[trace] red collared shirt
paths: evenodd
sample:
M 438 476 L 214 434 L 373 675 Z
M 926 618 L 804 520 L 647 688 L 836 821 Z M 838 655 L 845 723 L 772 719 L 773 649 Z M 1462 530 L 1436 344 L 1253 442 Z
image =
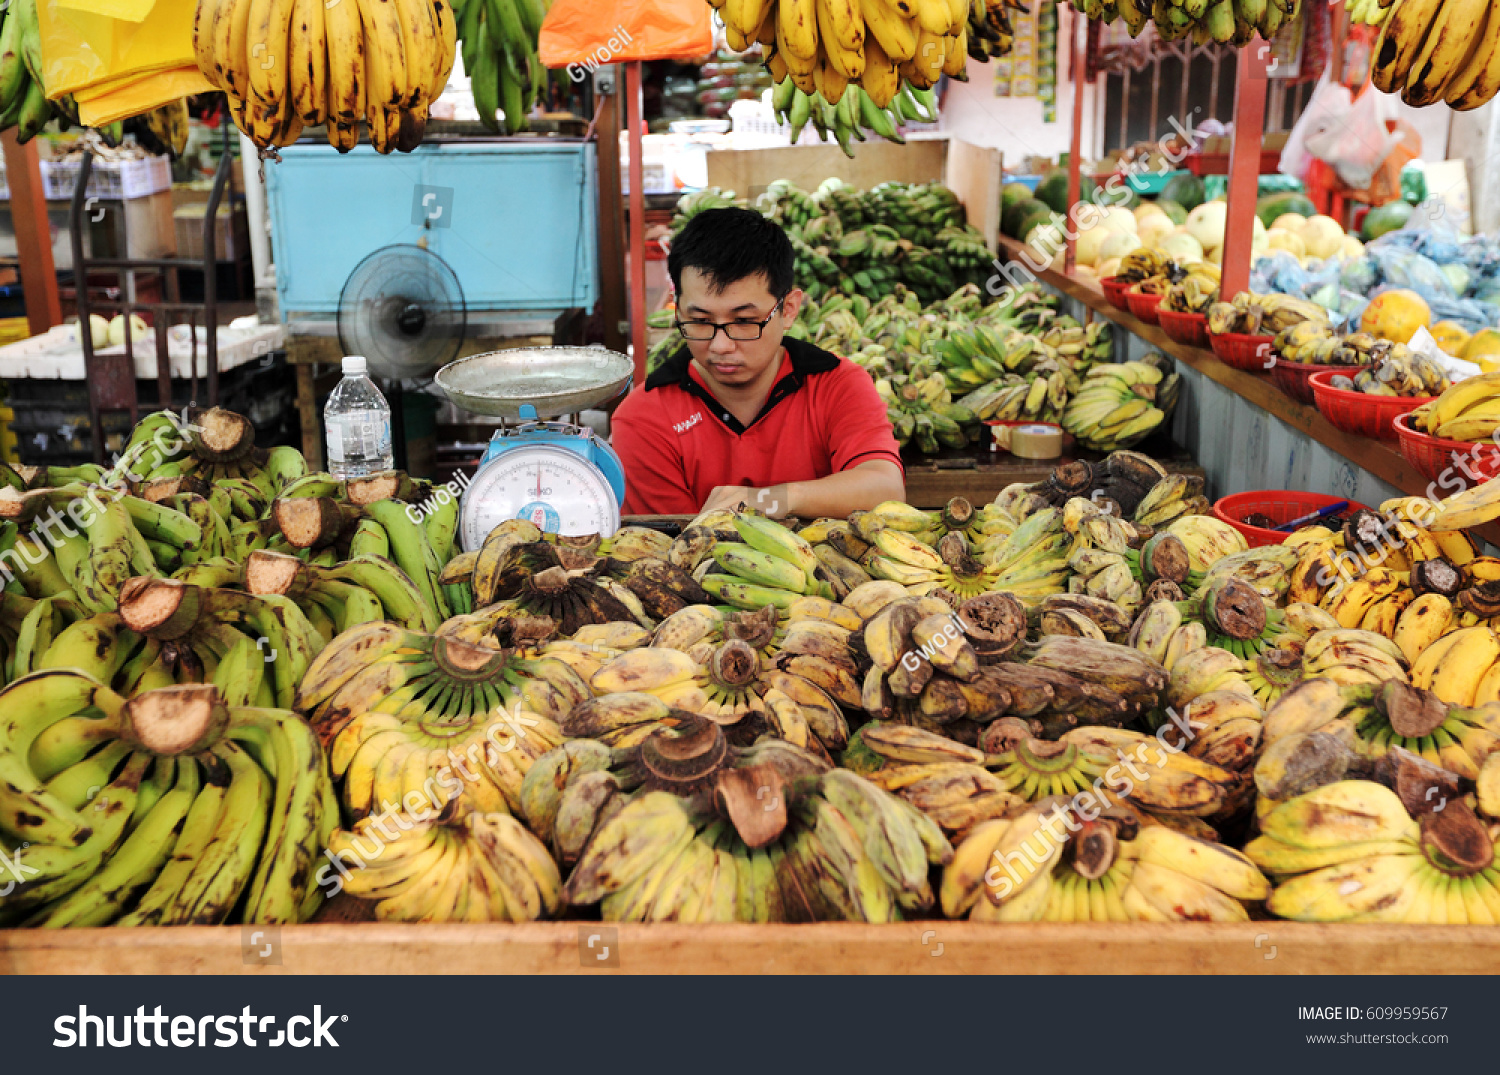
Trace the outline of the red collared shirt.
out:
M 902 464 L 886 409 L 869 374 L 858 365 L 801 341 L 787 340 L 780 370 L 760 414 L 746 428 L 714 398 L 683 348 L 656 371 L 618 407 L 612 418 L 612 445 L 624 464 L 626 483 L 625 514 L 696 514 L 716 486 L 759 487 L 819 479 L 876 458 Z

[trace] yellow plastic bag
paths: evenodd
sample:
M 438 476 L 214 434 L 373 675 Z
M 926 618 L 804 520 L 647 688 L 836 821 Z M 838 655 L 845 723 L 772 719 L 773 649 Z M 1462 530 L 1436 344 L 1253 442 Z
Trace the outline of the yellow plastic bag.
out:
M 186 95 L 209 91 L 214 86 L 197 71 L 191 37 L 196 0 L 37 0 L 43 67 L 43 83 L 50 100 L 71 93 L 80 98 L 80 120 L 92 126 L 143 112 Z M 82 109 L 85 99 L 92 99 L 91 117 Z M 124 12 L 133 17 L 117 16 L 111 12 Z
M 542 63 L 551 69 L 573 65 L 593 66 L 638 60 L 687 59 L 703 56 L 712 51 L 711 7 L 702 0 L 555 0 L 543 24 L 539 39 L 539 53 Z
M 212 89 L 196 66 L 166 69 L 131 78 L 122 83 L 110 83 L 103 87 L 92 87 L 79 91 L 75 96 L 81 124 L 96 127 L 145 112 L 175 100 Z

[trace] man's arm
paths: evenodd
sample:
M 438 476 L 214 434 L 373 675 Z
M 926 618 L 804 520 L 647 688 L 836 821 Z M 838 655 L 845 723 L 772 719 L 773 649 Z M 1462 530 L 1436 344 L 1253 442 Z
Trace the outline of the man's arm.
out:
M 763 489 L 740 487 L 720 487 L 715 489 L 701 510 L 732 509 L 743 503 L 772 517 L 783 517 L 792 513 L 804 518 L 842 518 L 857 510 L 867 510 L 884 501 L 905 499 L 904 477 L 899 466 L 887 460 L 871 460 L 821 479 L 780 484 Z

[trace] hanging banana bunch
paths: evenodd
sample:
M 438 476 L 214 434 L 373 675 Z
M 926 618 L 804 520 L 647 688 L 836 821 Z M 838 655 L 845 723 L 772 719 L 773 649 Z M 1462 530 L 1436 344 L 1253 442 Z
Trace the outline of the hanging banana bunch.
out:
M 1500 93 L 1500 12 L 1484 0 L 1409 0 L 1371 9 L 1367 3 L 1362 10 L 1368 22 L 1385 21 L 1373 52 L 1372 82 L 1381 92 L 1400 93 L 1406 103 L 1417 108 L 1443 101 L 1455 110 L 1466 111 L 1480 107 Z
M 928 92 L 943 75 L 964 81 L 969 56 L 982 60 L 1009 52 L 1011 36 L 1006 7 L 1027 10 L 1016 0 L 710 0 L 721 16 L 730 48 L 743 51 L 759 44 L 767 56 L 766 65 L 777 85 L 772 98 L 778 117 L 792 126 L 794 139 L 810 121 L 824 141 L 831 132 L 847 154 L 852 156 L 852 139 L 863 140 L 866 129 L 899 143 L 901 120 L 934 122 L 935 106 Z
M 1200 46 L 1211 41 L 1245 47 L 1258 34 L 1266 41 L 1272 40 L 1283 26 L 1297 22 L 1301 11 L 1301 0 L 1070 0 L 1072 7 L 1090 19 L 1109 24 L 1123 17 L 1131 37 L 1138 37 L 1149 23 L 1154 23 L 1159 37 L 1168 43 L 1190 36 Z
M 535 100 L 545 100 L 548 74 L 537 53 L 540 27 L 547 10 L 546 0 L 463 0 L 458 15 L 461 46 L 465 70 L 470 76 L 476 106 L 484 126 L 498 133 L 497 109 L 503 111 L 506 134 L 514 134 L 527 129 L 527 114 Z
M 262 149 L 292 144 L 306 126 L 326 125 L 329 142 L 344 153 L 359 143 L 359 122 L 367 124 L 369 141 L 378 152 L 411 151 L 421 142 L 430 103 L 442 92 L 455 57 L 457 22 L 449 0 L 210 0 L 199 0 L 192 27 L 195 55 L 201 73 L 227 94 L 236 125 Z
M 72 97 L 68 96 L 54 102 L 47 99 L 44 89 L 36 0 L 13 0 L 0 17 L 4 20 L 0 30 L 0 130 L 17 127 L 18 143 L 25 144 L 53 119 L 61 116 L 69 125 L 77 125 L 78 117 Z

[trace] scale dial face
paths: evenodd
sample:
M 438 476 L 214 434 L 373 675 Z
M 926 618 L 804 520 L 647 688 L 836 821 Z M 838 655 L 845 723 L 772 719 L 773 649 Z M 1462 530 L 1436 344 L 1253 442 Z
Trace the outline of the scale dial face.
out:
M 525 518 L 544 531 L 568 536 L 594 534 L 610 536 L 620 527 L 620 507 L 608 482 L 597 468 L 575 453 L 548 445 L 510 449 L 482 467 L 462 496 L 461 541 L 465 551 L 478 550 L 494 527 L 511 518 Z

